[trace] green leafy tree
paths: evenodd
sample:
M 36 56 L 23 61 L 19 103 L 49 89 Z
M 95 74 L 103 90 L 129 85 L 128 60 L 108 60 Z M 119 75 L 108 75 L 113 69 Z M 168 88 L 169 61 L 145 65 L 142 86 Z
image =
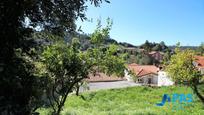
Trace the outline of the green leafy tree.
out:
M 103 58 L 100 58 L 104 60 L 101 60 L 102 66 L 102 71 L 109 75 L 114 74 L 119 77 L 123 77 L 124 75 L 124 70 L 126 69 L 125 64 L 125 60 L 124 60 L 126 56 L 126 54 L 119 54 L 117 53 L 118 49 L 118 46 L 117 45 L 113 45 L 113 44 L 109 46 L 107 52 L 106 50 L 105 54 Z
M 149 65 L 153 64 L 154 60 L 148 55 L 142 53 L 138 53 L 140 54 L 136 54 L 138 55 L 134 58 L 136 58 L 136 63 L 143 65 Z
M 128 70 L 128 74 L 131 76 L 132 80 L 136 83 L 138 79 L 138 78 L 137 74 L 133 71 L 132 70 Z
M 162 41 L 158 44 L 161 46 L 161 50 L 159 51 L 163 51 L 168 50 L 168 48 L 165 43 L 166 42 Z
M 91 66 L 88 60 L 86 60 L 85 55 L 84 55 L 78 51 L 77 46 L 74 42 L 71 46 L 68 46 L 62 43 L 58 43 L 47 47 L 43 53 L 42 58 L 43 58 L 43 62 L 45 65 L 46 70 L 47 68 L 47 74 L 49 77 L 51 81 L 48 85 L 47 94 L 48 98 L 53 109 L 53 113 L 59 115 L 62 108 L 63 107 L 67 97 L 70 92 L 72 92 L 73 88 L 76 84 L 88 76 L 89 70 Z
M 162 46 L 159 44 L 158 44 L 151 49 L 154 51 L 162 51 Z
M 38 77 L 34 75 L 33 69 L 34 65 L 30 62 L 23 59 L 24 52 L 25 54 L 31 57 L 32 53 L 29 53 L 30 48 L 32 48 L 32 41 L 30 44 L 30 36 L 32 32 L 36 30 L 36 27 L 40 28 L 40 30 L 45 30 L 51 33 L 63 36 L 65 31 L 68 32 L 74 31 L 76 27 L 75 22 L 76 18 L 86 19 L 85 12 L 87 8 L 86 4 L 87 0 L 7 0 L 2 0 L 0 4 L 0 15 L 1 13 L 0 22 L 0 26 L 1 30 L 0 33 L 1 37 L 0 42 L 0 73 L 1 77 L 0 84 L 0 114 L 19 114 L 24 115 L 31 114 L 32 109 L 29 104 L 32 103 L 32 99 L 34 98 L 35 92 L 38 92 L 35 83 L 38 82 Z M 103 0 L 92 0 L 88 0 L 93 4 L 98 7 Z M 22 53 L 19 54 L 15 49 L 22 48 Z M 109 2 L 105 0 L 104 1 Z
M 111 30 L 112 24 L 113 24 L 111 19 L 109 17 L 106 22 L 107 22 L 107 23 L 106 27 L 102 28 L 101 21 L 102 20 L 98 20 L 97 26 L 94 32 L 91 36 L 91 43 L 94 44 L 95 48 L 97 48 L 101 46 L 105 41 L 105 39 L 108 39 L 110 30 Z
M 73 37 L 71 45 L 67 45 L 63 42 L 54 44 L 49 46 L 47 46 L 42 55 L 42 65 L 43 63 L 45 70 L 46 68 L 45 72 L 40 72 L 43 74 L 47 74 L 43 76 L 48 76 L 49 78 L 48 87 L 46 90 L 46 94 L 51 106 L 53 110 L 53 114 L 59 115 L 63 107 L 69 93 L 71 93 L 76 87 L 79 88 L 80 84 L 81 83 L 82 83 L 84 79 L 88 77 L 88 74 L 92 74 L 93 73 L 97 70 L 97 72 L 104 72 L 109 75 L 116 74 L 114 75 L 122 76 L 124 75 L 125 65 L 124 56 L 120 55 L 117 55 L 117 46 L 113 45 L 109 46 L 106 51 L 103 51 L 103 49 L 102 44 L 104 39 L 107 35 L 109 33 L 109 29 L 105 28 L 100 28 L 101 31 L 95 31 L 92 36 L 95 41 L 97 41 L 93 43 L 97 46 L 86 51 L 81 51 L 80 48 L 80 43 L 78 39 Z M 98 35 L 93 35 L 96 34 Z
M 142 48 L 146 50 L 147 51 L 151 51 L 151 43 L 147 40 L 146 39 L 145 43 L 140 46 L 140 48 Z
M 88 52 L 90 56 L 91 57 L 92 57 L 93 64 L 94 64 L 96 68 L 97 68 L 95 72 L 97 72 L 101 71 L 100 69 L 102 62 L 100 61 L 104 61 L 100 58 L 103 58 L 105 53 L 104 53 L 103 49 L 106 49 L 106 45 L 105 47 L 104 44 L 103 44 L 105 40 L 106 39 L 108 38 L 110 29 L 111 29 L 112 24 L 112 20 L 111 22 L 110 18 L 107 19 L 107 23 L 106 27 L 102 28 L 101 21 L 102 20 L 98 20 L 98 21 L 95 31 L 94 31 L 92 35 L 91 33 L 91 42 L 94 47 L 93 48 L 88 50 Z
M 178 48 L 175 49 L 175 54 L 171 56 L 170 62 L 169 63 L 165 68 L 165 69 L 168 73 L 169 76 L 177 83 L 184 84 L 188 84 L 194 91 L 204 104 L 204 99 L 202 95 L 198 90 L 198 87 L 196 87 L 200 84 L 201 74 L 199 70 L 193 65 L 194 59 L 194 52 L 191 50 L 184 50 L 182 51 Z M 179 45 L 180 44 L 176 45 L 179 46 Z
M 164 54 L 162 63 L 164 64 L 168 64 L 171 58 L 171 51 L 169 50 L 167 50 Z
M 199 55 L 204 55 L 204 43 L 200 43 L 202 44 L 196 49 L 196 53 Z
M 159 51 L 166 52 L 168 49 L 169 51 L 169 49 L 162 40 L 160 43 L 156 43 L 152 42 L 154 43 L 148 41 L 147 39 L 145 42 L 145 43 L 140 46 L 140 48 L 142 48 L 149 52 L 150 51 Z

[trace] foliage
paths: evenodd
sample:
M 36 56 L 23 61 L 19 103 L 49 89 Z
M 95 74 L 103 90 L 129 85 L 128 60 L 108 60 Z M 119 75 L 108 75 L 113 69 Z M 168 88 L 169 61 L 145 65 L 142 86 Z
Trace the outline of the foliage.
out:
M 140 46 L 140 48 L 142 48 L 146 50 L 147 51 L 159 51 L 166 52 L 164 51 L 168 50 L 168 48 L 163 41 L 159 43 L 152 43 L 147 40 L 146 39 L 145 43 Z
M 79 32 L 74 32 L 72 36 L 70 35 L 65 35 L 65 40 L 69 43 L 73 40 L 71 39 L 75 37 L 79 38 L 80 43 L 81 45 L 81 49 L 84 51 L 88 49 L 93 47 L 93 41 L 91 44 L 91 36 L 92 34 L 81 33 Z M 137 47 L 133 45 L 128 43 L 122 42 L 124 43 L 118 42 L 114 39 L 110 38 L 110 36 L 106 36 L 108 37 L 104 39 L 103 44 L 105 46 L 107 46 L 113 44 L 123 47 Z
M 120 45 L 124 47 L 135 47 L 136 49 L 136 46 L 129 43 L 123 42 L 119 42 L 119 46 Z
M 175 50 L 175 54 L 171 56 L 171 61 L 170 59 L 169 65 L 166 66 L 166 71 L 167 71 L 169 76 L 177 83 L 181 83 L 184 84 L 188 83 L 189 86 L 193 89 L 195 93 L 200 99 L 204 104 L 204 97 L 199 91 L 198 87 L 196 87 L 200 84 L 201 78 L 202 76 L 200 71 L 195 67 L 194 62 L 194 55 L 195 53 L 191 50 L 185 50 L 181 51 L 178 47 Z M 179 46 L 179 45 L 180 44 L 176 45 Z
M 36 27 L 40 28 L 40 30 L 45 30 L 52 33 L 62 36 L 65 31 L 71 32 L 69 31 L 74 31 L 76 27 L 75 22 L 76 18 L 81 18 L 82 20 L 86 19 L 85 12 L 87 8 L 86 4 L 87 0 L 79 0 L 75 1 L 69 0 L 59 0 L 55 1 L 51 0 L 42 0 L 44 1 L 34 0 L 31 1 L 27 0 L 23 0 L 25 1 L 19 0 L 15 1 L 11 0 L 3 0 L 0 5 L 1 5 L 1 9 L 0 12 L 1 16 L 0 21 L 0 27 L 2 30 L 0 34 L 3 39 L 0 40 L 2 40 L 0 45 L 3 49 L 5 52 L 1 51 L 1 56 L 11 57 L 11 54 L 14 54 L 12 49 L 18 47 L 25 47 L 23 42 L 25 42 L 26 38 L 25 36 L 29 36 L 31 32 L 36 29 Z M 90 2 L 96 6 L 100 6 L 103 0 L 89 0 Z M 108 3 L 110 1 L 104 0 Z
M 18 114 L 20 113 L 26 115 L 26 114 L 30 114 L 35 111 L 38 107 L 42 105 L 41 101 L 40 99 L 43 91 L 44 83 L 43 84 L 44 79 L 40 77 L 36 76 L 36 71 L 34 62 L 35 60 L 26 53 L 25 53 L 20 49 L 16 49 L 15 52 L 15 57 L 13 57 L 10 63 L 8 63 L 10 66 L 7 65 L 8 68 L 2 68 L 5 70 L 1 71 L 1 76 L 0 87 L 1 85 L 0 100 L 1 104 L 0 105 L 0 114 Z M 33 55 L 34 51 L 30 50 L 28 53 Z
M 201 43 L 199 47 L 196 49 L 196 53 L 199 55 L 204 55 L 204 43 Z
M 42 40 L 49 42 L 55 42 L 63 39 L 61 36 L 55 35 L 47 31 L 42 31 L 40 32 L 35 32 L 31 34 L 31 38 L 35 40 L 35 41 Z M 42 42 L 41 44 L 43 44 Z
M 83 98 L 74 95 L 70 96 L 69 100 L 67 100 L 65 104 L 65 108 L 62 112 L 62 115 L 71 115 L 69 114 L 78 115 L 82 114 L 85 115 L 109 115 L 107 114 L 116 115 L 150 115 L 172 115 L 170 114 L 177 115 L 186 115 L 190 114 L 195 115 L 204 114 L 202 104 L 199 100 L 193 93 L 193 92 L 190 88 L 183 86 L 175 86 L 165 87 L 155 88 L 141 86 L 141 87 L 136 86 L 138 87 L 133 87 L 117 89 L 103 90 L 98 91 L 94 92 L 87 92 L 82 94 Z M 172 111 L 171 107 L 168 106 L 167 103 L 162 107 L 159 107 L 155 105 L 156 103 L 161 102 L 162 97 L 164 93 L 166 93 L 170 95 L 174 93 L 183 94 L 191 94 L 193 95 L 193 100 L 192 105 L 184 109 L 185 110 Z M 49 109 L 41 109 L 39 110 L 42 115 L 46 115 L 49 114 Z M 42 114 L 46 112 L 48 113 L 44 114 Z
M 124 75 L 125 65 L 124 66 L 125 60 L 124 62 L 125 55 L 119 54 L 118 51 L 118 46 L 113 44 L 107 46 L 103 44 L 106 39 L 109 38 L 106 36 L 109 36 L 109 32 L 111 28 L 112 24 L 112 21 L 108 17 L 106 27 L 102 28 L 101 23 L 101 22 L 99 19 L 96 30 L 94 32 L 91 36 L 91 43 L 92 43 L 94 47 L 93 48 L 88 50 L 87 52 L 90 57 L 91 57 L 93 64 L 96 68 L 96 71 L 94 72 L 103 72 L 109 75 L 114 74 L 115 74 L 118 76 L 122 76 Z
M 0 73 L 1 77 L 0 84 L 1 89 L 0 90 L 0 110 L 6 114 L 19 114 L 24 115 L 31 114 L 31 111 L 35 109 L 36 106 L 33 108 L 29 105 L 34 97 L 38 91 L 38 81 L 42 81 L 38 77 L 33 75 L 34 74 L 33 70 L 34 65 L 30 62 L 25 60 L 21 55 L 17 55 L 18 51 L 15 49 L 21 48 L 22 54 L 26 53 L 27 57 L 34 55 L 29 53 L 29 51 L 33 46 L 30 36 L 33 31 L 38 30 L 45 30 L 56 35 L 63 36 L 65 31 L 68 32 L 74 31 L 76 27 L 75 25 L 75 21 L 77 18 L 86 19 L 85 12 L 87 7 L 86 4 L 87 0 L 60 0 L 55 1 L 51 0 L 2 0 L 0 4 L 0 15 L 1 13 L 0 22 L 0 26 L 1 30 L 0 33 L 1 37 L 0 42 L 1 51 L 0 52 Z M 99 6 L 103 0 L 88 0 L 89 1 L 96 6 Z M 36 30 L 36 27 L 41 28 Z M 105 0 L 104 1 L 109 2 Z
M 152 57 L 146 54 L 139 52 L 136 54 L 136 56 L 131 57 L 135 59 L 135 62 L 130 62 L 132 63 L 136 63 L 142 65 L 150 65 L 154 63 L 155 61 Z
M 97 26 L 95 30 L 91 36 L 91 43 L 92 43 L 96 46 L 94 47 L 98 47 L 106 40 L 104 39 L 108 38 L 110 30 L 111 30 L 112 24 L 112 20 L 111 22 L 110 18 L 107 19 L 107 24 L 105 28 L 102 28 L 101 22 L 102 21 L 98 20 Z
M 134 82 L 137 82 L 138 78 L 137 74 L 131 70 L 128 70 L 128 75 L 130 75 Z
M 164 65 L 169 63 L 169 62 L 171 58 L 172 53 L 170 52 L 172 51 L 168 50 L 164 53 L 163 59 L 163 63 Z
M 91 48 L 87 51 L 80 51 L 80 42 L 78 38 L 73 38 L 71 44 L 67 44 L 63 41 L 52 44 L 47 46 L 42 54 L 42 64 L 44 64 L 43 68 L 40 70 L 44 71 L 39 73 L 46 74 L 42 76 L 49 76 L 46 92 L 46 95 L 53 110 L 53 114 L 59 115 L 64 105 L 65 100 L 66 100 L 68 95 L 75 89 L 77 89 L 77 96 L 78 94 L 78 90 L 84 79 L 88 77 L 88 75 L 96 71 L 104 72 L 109 75 L 114 74 L 119 76 L 123 76 L 125 67 L 124 63 L 125 63 L 123 56 L 117 55 L 117 49 L 118 49 L 116 45 L 110 45 L 105 52 L 103 50 L 102 43 L 106 37 L 109 33 L 110 24 L 108 21 L 108 26 L 105 28 L 98 27 L 96 31 L 92 35 L 92 39 L 95 47 Z
M 76 41 L 73 41 L 71 46 L 66 46 L 66 45 L 62 43 L 58 43 L 47 47 L 43 53 L 42 57 L 44 65 L 47 70 L 47 74 L 49 77 L 51 81 L 48 85 L 47 94 L 54 111 L 55 114 L 59 114 L 68 95 L 71 92 L 74 85 L 83 79 L 87 77 L 89 70 L 91 66 L 88 60 L 84 60 L 86 59 L 83 54 L 82 54 L 78 51 Z
M 101 59 L 103 59 L 102 64 L 103 68 L 104 67 L 102 71 L 103 71 L 107 74 L 109 75 L 114 74 L 119 77 L 123 77 L 124 75 L 124 70 L 126 69 L 125 64 L 125 60 L 123 59 L 127 56 L 124 54 L 118 54 L 117 51 L 118 47 L 115 45 L 110 45 L 107 50 L 104 57 Z
M 144 55 L 140 60 L 139 64 L 145 65 L 149 65 L 153 64 L 153 58 L 148 55 Z
M 178 49 L 176 49 L 176 54 L 172 55 L 171 58 L 169 65 L 166 66 L 166 70 L 173 80 L 177 82 L 181 82 L 182 83 L 186 81 L 190 82 L 191 81 L 195 78 L 198 78 L 199 76 L 199 72 L 193 64 L 194 58 L 194 52 L 191 50 L 185 50 L 181 51 Z

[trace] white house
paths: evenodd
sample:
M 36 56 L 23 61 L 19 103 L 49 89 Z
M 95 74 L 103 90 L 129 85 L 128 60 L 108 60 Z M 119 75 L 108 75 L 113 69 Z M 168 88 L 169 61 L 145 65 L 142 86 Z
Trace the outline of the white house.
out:
M 174 84 L 174 82 L 170 79 L 171 78 L 167 76 L 167 73 L 163 71 L 159 71 L 158 74 L 158 80 L 157 85 L 160 86 L 169 86 Z
M 173 81 L 167 76 L 166 72 L 159 70 L 160 69 L 153 65 L 140 65 L 133 63 L 134 64 L 129 64 L 128 67 L 128 71 L 125 72 L 125 78 L 129 81 L 136 81 L 134 82 L 139 83 L 145 85 L 163 86 L 166 86 L 173 85 Z M 127 72 L 130 71 L 136 75 L 134 76 L 132 75 Z

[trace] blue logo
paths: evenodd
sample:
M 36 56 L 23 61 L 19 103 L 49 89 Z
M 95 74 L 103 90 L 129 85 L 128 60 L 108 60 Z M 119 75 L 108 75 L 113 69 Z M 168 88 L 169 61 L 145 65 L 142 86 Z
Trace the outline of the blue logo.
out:
M 176 94 L 176 93 L 171 95 L 165 94 L 164 94 L 161 102 L 156 104 L 158 106 L 164 106 L 166 103 L 167 101 L 168 103 L 166 104 L 168 104 L 171 109 L 174 110 L 183 110 L 186 106 L 190 106 L 190 103 L 194 101 L 193 100 L 192 94 Z

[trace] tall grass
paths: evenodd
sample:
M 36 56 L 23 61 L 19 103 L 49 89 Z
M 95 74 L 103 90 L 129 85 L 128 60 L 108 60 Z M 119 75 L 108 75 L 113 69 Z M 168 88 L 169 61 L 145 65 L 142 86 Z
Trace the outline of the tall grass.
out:
M 141 86 L 143 87 L 134 87 L 118 89 L 102 90 L 95 92 L 90 92 L 84 93 L 79 96 L 78 97 L 74 95 L 69 97 L 65 104 L 64 108 L 62 112 L 62 115 L 142 115 L 170 115 L 174 114 L 179 115 L 188 115 L 186 114 L 195 115 L 204 115 L 204 108 L 202 104 L 194 94 L 193 96 L 193 102 L 190 106 L 186 107 L 182 110 L 172 110 L 166 103 L 163 107 L 156 106 L 156 103 L 161 102 L 162 97 L 164 93 L 169 94 L 177 93 L 180 94 L 186 94 L 190 93 L 193 94 L 192 90 L 189 88 L 184 86 L 158 87 L 153 88 L 149 87 L 145 87 Z M 41 109 L 39 110 L 42 115 L 46 115 L 49 114 L 50 109 Z

